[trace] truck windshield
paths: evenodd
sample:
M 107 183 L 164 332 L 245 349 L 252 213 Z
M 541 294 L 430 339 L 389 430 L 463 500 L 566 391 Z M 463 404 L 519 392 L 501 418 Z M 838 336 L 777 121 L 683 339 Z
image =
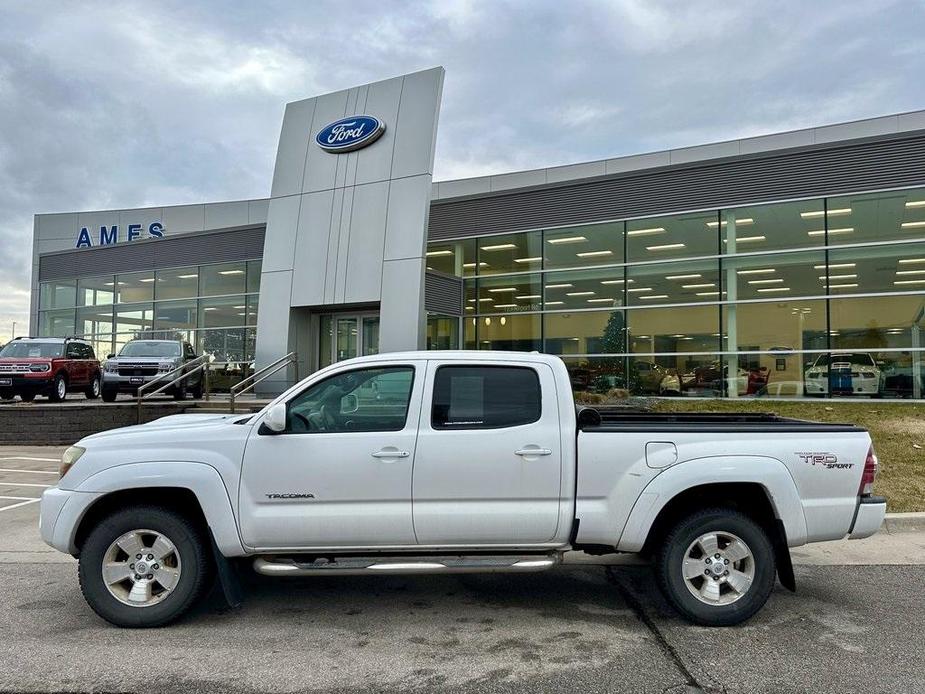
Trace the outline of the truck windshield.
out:
M 181 353 L 180 343 L 174 342 L 136 341 L 125 345 L 119 353 L 119 357 L 179 357 Z
M 61 357 L 63 349 L 63 343 L 43 342 L 31 342 L 13 341 L 6 345 L 0 352 L 0 358 L 46 358 Z

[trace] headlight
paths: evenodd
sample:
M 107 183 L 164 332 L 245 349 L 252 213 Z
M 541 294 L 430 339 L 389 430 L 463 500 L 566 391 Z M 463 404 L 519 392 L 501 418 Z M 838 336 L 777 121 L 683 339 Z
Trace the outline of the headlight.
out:
M 163 362 L 159 364 L 158 369 L 160 373 L 166 373 L 172 371 L 176 368 L 174 363 L 170 362 Z
M 106 372 L 113 373 L 118 371 L 118 363 L 113 361 L 107 361 L 104 366 L 104 369 Z
M 85 452 L 84 448 L 77 446 L 71 446 L 63 453 L 61 463 L 59 467 L 59 478 L 63 478 L 70 469 L 82 456 Z
M 31 372 L 48 372 L 51 368 L 51 364 L 34 364 L 29 367 Z

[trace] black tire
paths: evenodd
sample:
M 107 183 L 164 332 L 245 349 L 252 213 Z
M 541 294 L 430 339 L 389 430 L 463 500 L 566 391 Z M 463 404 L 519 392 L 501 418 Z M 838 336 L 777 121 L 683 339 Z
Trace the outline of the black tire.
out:
M 186 400 L 187 396 L 186 382 L 180 382 L 173 391 L 173 400 L 178 401 Z
M 15 396 L 15 392 L 10 389 L 2 389 L 0 392 L 0 400 L 5 401 L 9 401 L 13 400 Z
M 196 602 L 200 599 L 211 584 L 213 573 L 213 564 L 208 542 L 204 531 L 188 518 L 170 509 L 156 506 L 138 506 L 117 511 L 101 520 L 90 532 L 80 554 L 78 572 L 81 590 L 88 604 L 101 617 L 116 626 L 134 628 L 146 628 L 163 626 L 179 618 Z M 180 575 L 176 585 L 161 601 L 142 607 L 125 604 L 111 594 L 103 579 L 102 566 L 105 554 L 115 540 L 126 533 L 140 529 L 149 530 L 160 533 L 172 542 L 180 559 Z
M 679 521 L 666 537 L 656 557 L 655 567 L 660 587 L 668 600 L 677 611 L 694 623 L 706 626 L 726 626 L 738 624 L 750 618 L 765 604 L 773 589 L 776 575 L 775 557 L 772 544 L 765 530 L 748 516 L 728 508 L 709 508 L 695 512 Z M 734 535 L 746 544 L 751 553 L 751 560 L 754 574 L 750 585 L 737 599 L 727 604 L 709 604 L 694 595 L 682 572 L 688 549 L 701 536 L 714 532 Z M 724 576 L 717 579 L 704 575 L 700 583 L 716 580 L 719 585 L 727 580 Z M 719 589 L 729 596 L 734 592 L 729 584 Z M 715 561 L 712 557 L 704 557 L 704 571 L 712 566 L 706 560 Z M 746 563 L 732 562 L 742 568 L 746 568 Z
M 56 403 L 66 400 L 68 387 L 67 380 L 63 373 L 57 373 L 54 378 L 48 396 L 49 400 Z
M 84 392 L 86 399 L 93 400 L 99 398 L 102 390 L 101 381 L 101 374 L 95 374 L 90 383 Z
M 108 403 L 115 402 L 118 395 L 118 391 L 114 389 L 103 388 L 101 391 L 101 396 L 103 401 Z
M 23 402 L 31 402 L 35 400 L 36 394 L 34 391 L 19 392 L 20 397 Z

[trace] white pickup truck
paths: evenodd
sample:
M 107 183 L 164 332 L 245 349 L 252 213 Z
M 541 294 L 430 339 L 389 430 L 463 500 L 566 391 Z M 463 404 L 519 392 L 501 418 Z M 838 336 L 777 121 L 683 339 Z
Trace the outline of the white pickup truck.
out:
M 278 576 L 539 571 L 553 567 L 580 552 L 599 557 L 618 552 L 650 556 L 662 590 L 680 614 L 703 625 L 729 625 L 748 619 L 766 602 L 777 577 L 791 590 L 795 586 L 788 548 L 818 541 L 869 537 L 881 526 L 887 503 L 871 492 L 878 465 L 867 431 L 851 425 L 825 424 L 760 415 L 601 413 L 574 407 L 566 365 L 556 357 L 532 353 L 430 351 L 382 355 L 345 361 L 321 370 L 289 389 L 256 415 L 170 415 L 153 423 L 90 435 L 64 454 L 59 484 L 43 492 L 40 531 L 49 545 L 79 558 L 79 582 L 89 604 L 103 618 L 119 626 L 150 627 L 171 622 L 195 603 L 217 573 L 227 596 L 235 594 L 232 566 L 245 559 L 261 574 Z

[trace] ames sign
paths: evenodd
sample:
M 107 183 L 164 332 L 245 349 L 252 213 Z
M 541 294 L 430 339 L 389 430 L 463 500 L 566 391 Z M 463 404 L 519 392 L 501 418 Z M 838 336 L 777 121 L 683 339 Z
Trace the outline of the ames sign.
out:
M 119 225 L 100 225 L 97 235 L 96 228 L 82 227 L 77 235 L 76 248 L 86 248 L 97 246 L 113 245 L 123 241 L 133 241 L 142 239 L 163 238 L 166 227 L 160 222 L 152 222 L 146 226 L 142 224 L 127 224 L 124 232 L 120 231 Z

